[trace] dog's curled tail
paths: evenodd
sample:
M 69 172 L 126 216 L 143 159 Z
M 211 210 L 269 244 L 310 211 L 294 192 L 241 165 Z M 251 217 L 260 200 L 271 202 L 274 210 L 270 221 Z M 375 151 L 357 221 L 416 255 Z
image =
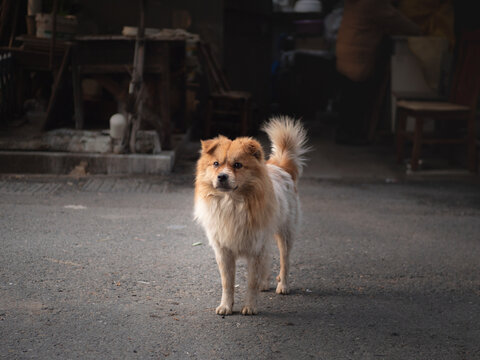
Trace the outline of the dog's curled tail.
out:
M 307 146 L 307 133 L 300 121 L 291 118 L 287 116 L 278 116 L 272 118 L 262 126 L 262 130 L 266 132 L 271 142 L 271 154 L 268 163 L 273 164 L 280 167 L 290 174 L 295 182 L 299 178 L 301 174 L 306 161 L 304 154 L 310 150 Z

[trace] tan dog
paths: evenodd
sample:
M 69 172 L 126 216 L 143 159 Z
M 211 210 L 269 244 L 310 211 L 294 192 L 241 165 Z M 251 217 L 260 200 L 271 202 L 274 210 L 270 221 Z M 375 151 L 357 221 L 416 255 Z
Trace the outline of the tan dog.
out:
M 236 260 L 241 257 L 246 258 L 248 263 L 248 285 L 246 302 L 241 312 L 245 315 L 257 313 L 256 300 L 259 290 L 269 290 L 270 242 L 275 237 L 280 253 L 280 272 L 277 278 L 276 294 L 288 294 L 289 255 L 300 216 L 297 182 L 302 170 L 306 148 L 306 132 L 300 123 L 286 117 L 279 117 L 271 119 L 263 128 L 268 135 L 272 144 L 272 154 L 267 162 L 261 146 L 255 139 L 243 137 L 232 140 L 222 136 L 202 142 L 201 156 L 197 164 L 195 188 L 195 219 L 204 227 L 210 244 L 214 250 L 221 276 L 223 292 L 220 305 L 216 309 L 216 313 L 222 315 L 231 314 L 233 309 Z

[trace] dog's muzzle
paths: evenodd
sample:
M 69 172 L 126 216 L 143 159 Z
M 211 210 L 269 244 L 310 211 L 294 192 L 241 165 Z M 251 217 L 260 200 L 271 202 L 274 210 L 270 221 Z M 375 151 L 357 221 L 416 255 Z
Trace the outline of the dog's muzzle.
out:
M 229 175 L 226 173 L 222 173 L 218 174 L 215 188 L 221 191 L 229 191 L 237 189 L 233 187 L 232 186 L 229 180 Z

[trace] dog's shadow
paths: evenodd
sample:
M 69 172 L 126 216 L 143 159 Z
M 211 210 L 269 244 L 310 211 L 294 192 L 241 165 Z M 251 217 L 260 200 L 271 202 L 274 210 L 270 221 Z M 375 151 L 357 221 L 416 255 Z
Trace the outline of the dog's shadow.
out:
M 314 294 L 315 293 L 311 290 L 307 288 L 308 289 L 298 289 L 294 288 L 289 290 L 288 294 L 277 294 L 276 291 L 276 286 L 273 286 L 268 289 L 262 290 L 261 289 L 260 294 L 271 294 L 277 296 L 284 297 L 295 296 L 299 296 L 303 295 L 304 296 L 315 295 L 319 296 L 322 294 L 318 293 Z

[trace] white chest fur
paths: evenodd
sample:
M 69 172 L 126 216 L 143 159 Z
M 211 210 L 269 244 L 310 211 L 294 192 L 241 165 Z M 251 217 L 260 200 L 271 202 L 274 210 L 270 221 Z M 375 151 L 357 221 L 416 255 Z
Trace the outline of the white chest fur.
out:
M 267 238 L 273 238 L 273 224 L 266 223 L 264 227 L 256 228 L 252 227 L 252 217 L 256 214 L 250 214 L 247 204 L 243 200 L 228 195 L 221 197 L 216 197 L 205 199 L 197 199 L 195 206 L 195 219 L 204 227 L 211 246 L 219 248 L 227 248 L 237 255 L 247 255 L 250 253 L 258 253 L 265 244 Z

